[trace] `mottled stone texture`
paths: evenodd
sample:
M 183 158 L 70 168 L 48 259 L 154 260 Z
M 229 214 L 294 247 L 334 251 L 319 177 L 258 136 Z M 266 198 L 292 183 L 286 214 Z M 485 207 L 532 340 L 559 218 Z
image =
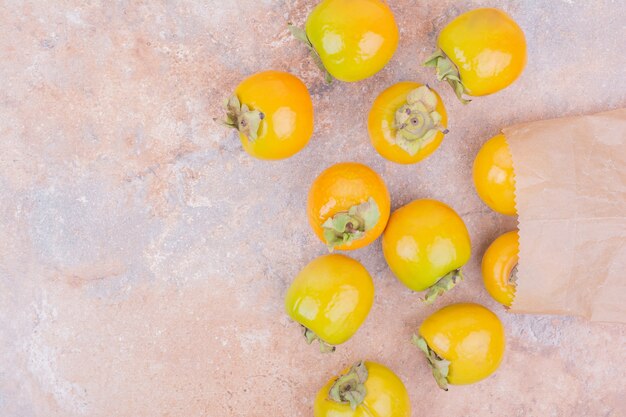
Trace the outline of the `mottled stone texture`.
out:
M 544 0 L 490 1 L 390 0 L 401 30 L 401 46 L 390 64 L 373 78 L 356 84 L 335 83 L 327 87 L 304 49 L 287 33 L 286 22 L 302 23 L 315 2 L 302 0 L 156 1 L 0 0 L 0 383 L 0 415 L 4 417 L 212 416 L 280 417 L 311 416 L 314 393 L 333 374 L 359 357 L 379 361 L 396 370 L 410 390 L 415 416 L 626 416 L 624 397 L 626 327 L 561 317 L 509 315 L 486 295 L 479 272 L 480 256 L 492 239 L 515 226 L 515 220 L 492 213 L 473 192 L 470 165 L 480 145 L 503 126 L 522 121 L 605 110 L 626 105 L 624 38 L 624 1 Z M 326 251 L 305 222 L 305 198 L 310 181 L 326 166 L 342 160 L 364 161 L 386 179 L 396 207 L 418 197 L 435 197 L 451 205 L 463 216 L 471 233 L 475 254 L 466 269 L 466 281 L 437 304 L 475 300 L 495 310 L 507 326 L 508 348 L 500 371 L 482 383 L 439 392 L 422 357 L 408 341 L 422 319 L 433 310 L 395 280 L 383 260 L 379 242 L 350 254 L 362 261 L 373 275 L 377 290 L 375 306 L 361 331 L 333 355 L 324 356 L 301 340 L 299 328 L 284 316 L 282 298 L 291 279 L 305 262 Z M 419 63 L 431 53 L 439 29 L 455 15 L 478 6 L 500 6 L 509 12 L 527 32 L 529 63 L 521 79 L 505 91 L 464 106 Z M 214 122 L 222 101 L 244 76 L 269 68 L 289 71 L 301 77 L 310 88 L 316 110 L 316 132 L 308 148 L 289 160 L 271 163 L 254 160 L 242 151 L 235 135 Z M 382 160 L 369 145 L 365 123 L 370 103 L 382 89 L 402 79 L 429 82 L 441 92 L 449 110 L 451 132 L 435 155 L 419 165 L 401 166 Z

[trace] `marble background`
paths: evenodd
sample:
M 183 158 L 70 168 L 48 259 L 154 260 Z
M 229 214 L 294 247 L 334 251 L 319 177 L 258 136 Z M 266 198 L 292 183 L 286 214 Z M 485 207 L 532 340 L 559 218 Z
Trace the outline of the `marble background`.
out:
M 315 0 L 162 0 L 156 1 L 0 0 L 0 415 L 4 417 L 205 416 L 311 416 L 314 394 L 326 380 L 352 361 L 365 358 L 387 364 L 407 383 L 415 416 L 625 416 L 626 326 L 586 322 L 577 318 L 511 315 L 490 299 L 483 288 L 478 267 L 483 251 L 496 236 L 515 227 L 515 220 L 492 213 L 476 196 L 471 181 L 471 163 L 481 144 L 506 124 L 606 110 L 626 105 L 624 38 L 626 5 L 622 0 L 460 0 L 390 0 L 402 33 L 399 49 L 390 64 L 373 78 L 356 84 L 335 83 L 328 87 L 304 50 L 287 32 L 286 22 L 303 23 Z M 283 314 L 283 293 L 303 264 L 326 251 L 305 222 L 305 199 L 310 182 L 326 166 L 345 159 L 367 163 L 385 177 L 395 208 L 421 196 L 439 199 L 454 207 L 468 223 L 475 253 L 466 268 L 466 281 L 437 305 L 469 300 L 486 304 L 504 320 L 509 345 L 502 366 L 492 377 L 474 386 L 454 387 L 447 393 L 436 388 L 425 361 L 408 340 L 423 318 L 433 311 L 395 280 L 383 260 L 379 242 L 350 254 L 363 262 L 374 277 L 377 292 L 374 307 L 360 332 L 333 355 L 324 356 L 301 340 L 299 328 Z M 507 90 L 462 106 L 444 85 L 431 84 L 441 92 L 449 110 L 450 133 L 434 156 L 415 166 L 399 166 L 381 159 L 370 146 L 365 125 L 367 110 L 379 92 L 400 79 L 433 82 L 433 74 L 419 65 L 432 51 L 439 28 L 459 13 L 480 6 L 498 6 L 509 12 L 526 31 L 530 57 L 523 76 Z M 316 111 L 316 130 L 309 147 L 291 159 L 274 163 L 255 160 L 242 151 L 237 137 L 211 120 L 221 114 L 221 103 L 243 77 L 270 67 L 299 75 L 310 88 Z

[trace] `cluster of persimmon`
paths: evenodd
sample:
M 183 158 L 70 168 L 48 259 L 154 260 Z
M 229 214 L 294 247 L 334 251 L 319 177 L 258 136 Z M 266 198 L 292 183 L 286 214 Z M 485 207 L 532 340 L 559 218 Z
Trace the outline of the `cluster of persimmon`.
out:
M 461 268 L 469 261 L 471 252 L 470 236 L 462 218 L 448 205 L 432 199 L 415 200 L 391 213 L 390 195 L 382 178 L 368 166 L 353 162 L 336 164 L 323 171 L 313 182 L 308 196 L 307 215 L 312 230 L 331 251 L 349 251 L 364 247 L 381 236 L 384 258 L 397 279 L 413 291 L 426 291 L 423 301 L 429 305 L 463 279 Z M 437 80 L 447 82 L 461 102 L 502 90 L 519 78 L 527 59 L 524 33 L 511 17 L 499 9 L 485 8 L 464 12 L 441 29 L 435 51 L 423 64 L 435 68 Z M 322 0 L 309 14 L 304 29 L 289 25 L 292 35 L 306 45 L 314 62 L 321 68 L 327 81 L 356 82 L 372 76 L 386 66 L 398 47 L 399 31 L 392 10 L 381 0 Z M 358 260 L 333 252 L 313 260 L 299 272 L 287 292 L 284 303 L 289 316 L 301 325 L 307 342 L 318 341 L 323 351 L 331 351 L 351 338 L 366 319 L 374 300 L 374 282 L 366 269 Z M 313 135 L 314 113 L 311 97 L 304 83 L 294 75 L 276 70 L 254 74 L 240 83 L 226 103 L 225 124 L 237 130 L 245 152 L 260 159 L 284 159 L 302 150 Z M 440 388 L 447 389 L 448 384 L 470 384 L 489 376 L 499 366 L 505 347 L 504 329 L 496 314 L 477 304 L 463 303 L 446 306 L 425 319 L 411 340 L 424 355 Z M 428 157 L 439 147 L 448 131 L 448 117 L 442 98 L 431 86 L 406 80 L 384 89 L 372 104 L 367 123 L 371 144 L 383 158 L 401 164 L 414 164 Z M 410 417 L 410 404 L 404 384 L 389 368 L 373 362 L 359 361 L 323 386 L 315 400 L 314 413 L 316 417 L 368 415 Z M 475 159 L 473 174 L 477 194 L 494 211 L 515 216 L 515 189 L 512 159 L 504 135 L 500 134 L 486 142 Z M 518 257 L 518 233 L 510 232 L 495 240 L 483 256 L 482 271 L 486 289 L 498 302 L 510 307 L 515 293 L 515 273 Z

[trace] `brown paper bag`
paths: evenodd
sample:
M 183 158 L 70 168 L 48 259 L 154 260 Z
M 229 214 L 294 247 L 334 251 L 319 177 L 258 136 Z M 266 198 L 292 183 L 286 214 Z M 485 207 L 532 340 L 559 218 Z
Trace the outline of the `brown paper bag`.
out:
M 511 151 L 516 179 L 516 202 L 519 226 L 520 250 L 516 296 L 510 311 L 528 313 L 580 315 L 595 321 L 626 322 L 626 108 L 598 114 L 549 120 L 518 125 L 503 129 Z

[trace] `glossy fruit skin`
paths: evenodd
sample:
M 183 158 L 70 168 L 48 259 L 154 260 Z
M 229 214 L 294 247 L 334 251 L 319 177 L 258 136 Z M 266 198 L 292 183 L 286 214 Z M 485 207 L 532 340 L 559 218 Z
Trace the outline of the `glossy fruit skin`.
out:
M 512 272 L 519 260 L 519 236 L 517 231 L 511 231 L 503 234 L 493 241 L 483 256 L 481 267 L 485 287 L 491 296 L 497 301 L 505 306 L 510 307 L 515 297 L 516 285 L 508 280 Z
M 384 181 L 374 170 L 363 164 L 351 162 L 334 164 L 321 173 L 314 181 L 309 192 L 307 204 L 307 213 L 309 222 L 313 230 L 322 242 L 325 242 L 322 224 L 329 218 L 340 212 L 347 211 L 350 207 L 363 203 L 371 197 L 375 200 L 380 211 L 380 217 L 376 226 L 367 232 L 364 237 L 348 244 L 336 246 L 335 250 L 354 250 L 366 246 L 378 238 L 384 230 L 390 215 L 390 196 Z
M 473 178 L 476 190 L 483 202 L 493 210 L 502 214 L 509 215 L 516 215 L 515 198 L 515 178 L 512 157 L 504 134 L 498 134 L 483 144 L 475 159 L 473 167 Z
M 387 5 L 379 0 L 322 0 L 312 11 L 307 20 L 305 30 L 309 40 L 319 55 L 326 70 L 335 78 L 342 81 L 353 82 L 365 79 L 380 71 L 389 61 L 397 49 L 399 33 L 393 14 Z
M 413 156 L 393 142 L 395 133 L 393 128 L 395 113 L 407 100 L 407 94 L 424 84 L 413 82 L 400 82 L 383 91 L 375 100 L 370 111 L 368 121 L 368 129 L 371 142 L 378 153 L 386 159 L 401 164 L 412 164 L 420 161 L 431 155 L 440 145 L 444 137 L 443 133 L 439 132 L 434 138 L 424 145 L 422 149 Z M 441 124 L 447 128 L 447 113 L 443 102 L 437 93 L 433 90 L 438 100 L 436 110 L 442 117 Z
M 498 317 L 488 309 L 480 305 L 471 303 L 461 303 L 446 306 L 425 319 L 419 329 L 419 333 L 426 341 L 431 349 L 440 357 L 451 362 L 449 367 L 448 382 L 454 385 L 461 385 L 474 383 L 487 377 L 497 369 L 502 359 L 505 347 L 505 339 L 504 328 Z
M 372 362 L 365 362 L 368 370 L 368 378 L 365 384 L 367 393 L 363 405 L 358 406 L 356 410 L 352 410 L 348 404 L 342 404 L 328 399 L 328 393 L 336 378 L 331 379 L 317 394 L 314 405 L 314 417 L 411 417 L 411 411 L 409 395 L 402 381 L 388 368 L 380 364 Z M 368 414 L 365 407 L 374 413 Z
M 480 8 L 462 14 L 449 23 L 440 33 L 438 40 L 438 45 L 459 70 L 460 77 L 467 94 L 474 96 L 488 95 L 503 89 L 515 81 L 521 75 L 526 63 L 526 41 L 523 31 L 511 17 L 501 10 L 492 8 Z
M 250 155 L 262 159 L 272 160 L 288 158 L 303 149 L 312 137 L 314 113 L 313 106 L 309 92 L 302 81 L 289 73 L 277 71 L 265 71 L 253 75 L 245 79 L 237 86 L 235 93 L 241 102 L 253 109 L 261 111 L 265 116 L 259 128 L 259 137 L 251 142 L 245 134 L 239 134 L 243 147 Z
M 374 287 L 372 279 L 367 270 L 357 261 L 349 257 L 338 254 L 329 254 L 315 259 L 305 266 L 295 278 L 287 292 L 285 299 L 285 306 L 287 314 L 294 320 L 312 331 L 325 342 L 332 345 L 337 345 L 345 342 L 353 336 L 366 318 L 373 303 L 374 295 Z
M 390 268 L 397 278 L 409 288 L 415 291 L 422 291 L 430 287 L 446 274 L 461 267 L 469 260 L 471 252 L 471 246 L 469 234 L 463 221 L 454 210 L 439 201 L 428 199 L 421 199 L 412 202 L 398 209 L 392 213 L 382 239 L 383 254 Z

